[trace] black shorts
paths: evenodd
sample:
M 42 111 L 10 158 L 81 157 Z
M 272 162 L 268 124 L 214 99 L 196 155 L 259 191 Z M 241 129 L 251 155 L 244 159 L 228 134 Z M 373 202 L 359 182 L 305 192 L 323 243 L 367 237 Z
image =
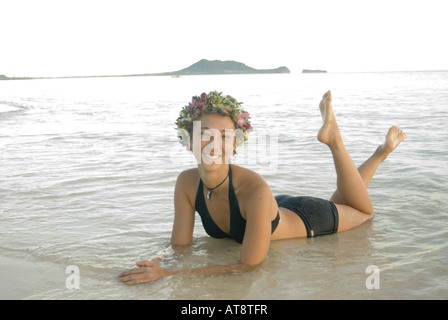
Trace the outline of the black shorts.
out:
M 336 233 L 338 229 L 339 220 L 337 208 L 332 202 L 318 198 L 302 196 L 296 197 L 285 195 L 275 196 L 279 207 L 283 207 L 296 213 L 304 222 L 307 232 L 307 237 L 312 237 L 316 236 Z

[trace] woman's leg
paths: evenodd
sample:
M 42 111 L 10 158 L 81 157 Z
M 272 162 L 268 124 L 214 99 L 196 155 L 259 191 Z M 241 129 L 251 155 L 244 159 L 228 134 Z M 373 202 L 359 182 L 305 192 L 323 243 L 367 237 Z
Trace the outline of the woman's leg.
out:
M 406 135 L 400 129 L 393 125 L 389 130 L 386 136 L 385 141 L 382 145 L 378 146 L 376 150 L 371 157 L 366 160 L 358 169 L 358 171 L 366 187 L 368 186 L 375 173 L 381 162 L 385 160 L 392 151 L 405 139 Z M 343 204 L 342 200 L 337 189 L 332 196 L 330 200 L 334 203 L 339 204 Z
M 392 151 L 387 148 L 386 143 L 382 148 L 378 148 L 374 155 L 370 158 L 358 169 L 353 162 L 344 145 L 339 130 L 337 123 L 332 110 L 332 100 L 331 93 L 329 90 L 323 97 L 320 103 L 320 108 L 323 120 L 323 124 L 318 134 L 318 140 L 323 143 L 328 145 L 331 151 L 333 158 L 337 176 L 337 191 L 333 202 L 335 203 L 339 213 L 339 226 L 338 231 L 343 231 L 354 227 L 373 217 L 374 213 L 373 207 L 367 189 L 368 182 L 371 180 L 382 158 Z M 389 152 L 379 152 L 383 149 Z M 399 142 L 394 145 L 398 145 Z
M 373 209 L 369 194 L 362 178 L 346 149 L 343 143 L 337 123 L 332 110 L 332 99 L 331 92 L 327 91 L 324 95 L 320 103 L 320 108 L 323 120 L 323 124 L 317 135 L 319 141 L 325 144 L 330 148 L 333 158 L 337 176 L 337 189 L 343 204 L 349 206 L 366 214 L 373 214 Z

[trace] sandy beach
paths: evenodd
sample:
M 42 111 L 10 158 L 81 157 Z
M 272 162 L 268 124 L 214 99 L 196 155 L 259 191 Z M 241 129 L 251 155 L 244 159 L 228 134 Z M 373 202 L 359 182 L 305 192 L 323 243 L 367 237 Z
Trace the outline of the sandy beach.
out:
M 65 281 L 65 269 L 55 264 L 47 262 L 32 262 L 25 259 L 14 258 L 3 255 L 0 258 L 0 280 L 1 286 L 0 295 L 0 299 L 5 300 L 33 299 L 33 295 L 39 294 L 46 290 L 52 289 L 56 287 L 65 287 Z

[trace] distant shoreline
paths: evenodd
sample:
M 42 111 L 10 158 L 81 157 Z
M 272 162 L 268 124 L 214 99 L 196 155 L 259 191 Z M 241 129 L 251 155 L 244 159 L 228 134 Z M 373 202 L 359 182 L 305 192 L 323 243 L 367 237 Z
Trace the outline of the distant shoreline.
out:
M 107 78 L 130 77 L 173 77 L 196 76 L 219 75 L 251 75 L 256 74 L 261 75 L 269 73 L 221 73 L 222 74 L 206 74 L 178 75 L 150 74 L 146 74 L 114 75 L 104 75 L 82 76 L 65 76 L 43 77 L 7 77 L 0 80 L 0 81 L 29 80 L 35 80 L 70 79 L 94 78 Z M 271 74 L 282 74 L 280 73 L 270 73 Z
M 268 73 L 219 73 L 187 74 L 181 75 L 174 72 L 168 73 L 159 73 L 137 74 L 106 75 L 77 76 L 62 76 L 40 77 L 9 77 L 0 74 L 0 81 L 19 80 L 41 80 L 62 79 L 103 78 L 128 77 L 139 77 L 150 76 L 154 77 L 161 76 L 173 76 L 177 77 L 191 75 L 232 75 L 263 74 L 270 74 Z M 407 70 L 385 71 L 346 71 L 332 72 L 332 74 L 337 73 L 337 74 L 358 73 L 390 73 L 413 72 L 448 72 L 448 70 L 442 70 Z M 308 72 L 303 72 L 303 71 L 296 74 L 307 74 Z M 325 74 L 328 72 L 317 72 L 318 74 L 321 73 Z M 283 74 L 281 73 L 269 73 L 272 74 Z M 309 72 L 312 74 L 316 72 Z
M 119 77 L 127 77 L 148 76 L 155 76 L 157 75 L 147 74 L 138 74 L 132 75 L 134 74 L 131 74 L 127 75 L 102 75 L 82 76 L 64 76 L 44 77 L 0 77 L 0 81 L 3 80 L 41 80 L 62 79 L 67 79 L 86 78 L 98 78 Z
M 225 61 L 215 60 L 211 61 L 203 59 L 186 68 L 177 71 L 158 73 L 131 74 L 113 75 L 74 76 L 43 77 L 8 77 L 4 75 L 0 75 L 0 80 L 25 80 L 48 79 L 98 78 L 115 77 L 127 77 L 150 76 L 175 76 L 175 77 L 191 75 L 212 75 L 235 74 L 289 74 L 290 70 L 285 66 L 274 69 L 254 69 L 242 63 L 234 61 Z

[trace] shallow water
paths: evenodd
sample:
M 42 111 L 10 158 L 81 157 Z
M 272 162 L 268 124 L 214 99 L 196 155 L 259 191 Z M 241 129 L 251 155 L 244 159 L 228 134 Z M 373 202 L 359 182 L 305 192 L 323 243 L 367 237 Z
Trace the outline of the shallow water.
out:
M 0 81 L 0 247 L 1 277 L 9 281 L 0 290 L 1 298 L 40 299 L 448 299 L 447 245 L 448 233 L 447 197 L 448 129 L 448 72 L 396 72 L 376 73 L 199 76 L 175 78 L 157 77 Z M 237 262 L 241 246 L 230 240 L 218 240 L 207 237 L 197 217 L 192 247 L 179 256 L 174 255 L 169 246 L 173 216 L 173 193 L 175 179 L 180 171 L 195 166 L 192 156 L 177 143 L 174 122 L 181 107 L 195 95 L 215 89 L 236 97 L 250 113 L 255 130 L 233 162 L 259 172 L 267 181 L 275 194 L 308 195 L 329 198 L 335 187 L 335 175 L 330 152 L 315 139 L 321 121 L 317 103 L 327 88 L 333 91 L 334 109 L 346 146 L 356 164 L 361 164 L 383 140 L 389 126 L 398 124 L 407 134 L 407 138 L 380 167 L 369 187 L 376 214 L 374 220 L 348 232 L 310 239 L 295 239 L 272 242 L 267 260 L 261 267 L 250 273 L 221 276 L 174 276 L 141 286 L 126 287 L 116 280 L 117 273 L 135 266 L 134 262 L 159 256 L 167 268 L 188 268 Z M 80 277 L 80 289 L 68 289 L 66 267 L 78 266 Z M 366 268 L 373 265 L 379 268 L 379 289 L 368 289 Z

